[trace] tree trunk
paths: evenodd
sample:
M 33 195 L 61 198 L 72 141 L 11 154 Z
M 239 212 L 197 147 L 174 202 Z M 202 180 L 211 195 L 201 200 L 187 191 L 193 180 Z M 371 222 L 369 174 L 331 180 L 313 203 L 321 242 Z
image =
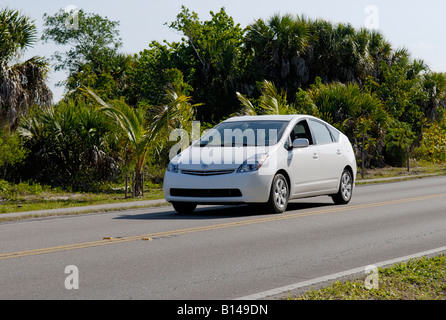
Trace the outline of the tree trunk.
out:
M 134 191 L 135 198 L 136 197 L 141 196 L 142 194 L 143 185 L 142 172 L 139 172 L 135 171 Z
M 362 139 L 361 156 L 361 168 L 362 166 L 361 174 L 361 178 L 364 179 L 365 167 L 365 152 L 364 148 L 365 140 L 365 136 L 364 133 Z
M 407 164 L 407 172 L 410 172 L 410 150 L 408 145 L 406 148 Z

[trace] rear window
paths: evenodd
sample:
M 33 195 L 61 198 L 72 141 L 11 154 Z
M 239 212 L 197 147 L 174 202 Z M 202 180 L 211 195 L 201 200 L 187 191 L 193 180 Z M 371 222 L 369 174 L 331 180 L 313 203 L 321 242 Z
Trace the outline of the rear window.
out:
M 326 125 L 318 121 L 310 120 L 311 129 L 312 129 L 316 145 L 317 144 L 321 144 L 332 143 L 333 141 L 330 133 Z
M 330 126 L 327 126 L 335 142 L 338 142 L 339 140 L 340 132 L 334 128 Z

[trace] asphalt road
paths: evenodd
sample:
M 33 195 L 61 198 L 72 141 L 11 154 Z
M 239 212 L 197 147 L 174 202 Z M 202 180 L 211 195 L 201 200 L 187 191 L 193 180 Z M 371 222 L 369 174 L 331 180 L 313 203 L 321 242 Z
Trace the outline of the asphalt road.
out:
M 347 206 L 335 206 L 329 197 L 310 198 L 291 202 L 285 214 L 273 215 L 247 210 L 246 206 L 230 207 L 199 207 L 195 215 L 183 216 L 176 214 L 170 206 L 115 212 L 35 219 L 0 224 L 0 299 L 233 299 L 399 257 L 446 246 L 446 176 L 409 181 L 356 187 L 352 201 Z

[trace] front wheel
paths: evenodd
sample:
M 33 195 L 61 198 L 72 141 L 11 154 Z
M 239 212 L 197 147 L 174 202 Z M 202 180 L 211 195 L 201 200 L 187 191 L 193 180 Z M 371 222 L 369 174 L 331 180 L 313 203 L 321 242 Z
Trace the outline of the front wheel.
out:
M 172 204 L 177 213 L 182 214 L 189 214 L 193 213 L 197 206 L 197 204 L 196 203 L 182 202 L 172 202 Z
M 272 184 L 269 201 L 268 202 L 268 206 L 271 211 L 275 213 L 282 213 L 286 210 L 288 202 L 289 194 L 289 190 L 288 183 L 285 177 L 281 174 L 277 174 L 274 178 Z
M 341 176 L 339 188 L 337 194 L 333 195 L 332 198 L 335 204 L 348 204 L 352 197 L 353 187 L 353 179 L 351 174 L 349 170 L 345 169 L 344 170 Z

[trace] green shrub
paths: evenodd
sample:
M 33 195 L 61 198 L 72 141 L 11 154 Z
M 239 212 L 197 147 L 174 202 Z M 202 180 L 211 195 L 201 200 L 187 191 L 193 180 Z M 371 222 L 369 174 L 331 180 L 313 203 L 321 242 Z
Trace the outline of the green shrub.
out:
M 108 118 L 85 100 L 74 100 L 62 101 L 55 106 L 38 111 L 23 120 L 19 128 L 19 132 L 25 142 L 25 146 L 31 151 L 25 162 L 21 178 L 25 180 L 32 179 L 44 184 L 66 189 L 87 191 L 95 189 L 98 183 L 112 179 L 118 165 L 116 155 L 112 150 L 117 140 L 115 131 Z
M 434 123 L 424 130 L 420 148 L 418 148 L 416 155 L 424 160 L 436 163 L 442 162 L 446 162 L 446 129 L 443 125 L 443 127 L 436 123 Z
M 10 133 L 8 129 L 4 128 L 5 129 L 0 130 L 0 177 L 7 178 L 8 173 L 14 170 L 15 166 L 20 165 L 24 160 L 26 156 L 29 151 L 24 147 L 21 139 L 18 134 Z
M 43 186 L 39 183 L 31 181 L 22 182 L 15 184 L 4 180 L 0 180 L 0 197 L 7 199 L 14 198 L 19 196 L 32 195 L 38 195 L 44 192 L 52 191 L 49 186 Z

